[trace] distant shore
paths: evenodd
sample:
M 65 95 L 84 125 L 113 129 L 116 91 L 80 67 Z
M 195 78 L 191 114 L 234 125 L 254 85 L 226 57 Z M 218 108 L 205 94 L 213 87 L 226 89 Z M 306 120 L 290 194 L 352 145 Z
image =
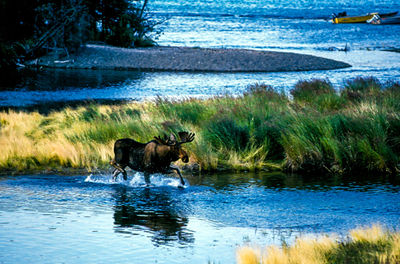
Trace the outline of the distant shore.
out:
M 77 55 L 71 55 L 67 58 L 58 58 L 53 54 L 47 55 L 27 63 L 27 66 L 34 67 L 36 66 L 41 67 L 73 69 L 104 69 L 127 70 L 162 71 L 189 71 L 212 72 L 268 72 L 291 71 L 328 70 L 350 67 L 347 63 L 319 57 L 315 56 L 284 52 L 261 51 L 241 49 L 220 49 L 177 47 L 160 47 L 128 49 L 102 45 L 95 45 L 91 44 L 85 46 Z

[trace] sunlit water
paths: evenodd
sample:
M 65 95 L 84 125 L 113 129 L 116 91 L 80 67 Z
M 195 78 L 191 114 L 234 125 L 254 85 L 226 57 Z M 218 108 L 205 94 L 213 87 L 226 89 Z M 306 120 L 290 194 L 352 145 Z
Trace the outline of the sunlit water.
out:
M 376 76 L 381 82 L 392 81 L 400 81 L 400 54 L 383 50 L 400 48 L 400 25 L 339 24 L 335 25 L 327 21 L 332 13 L 346 11 L 351 15 L 363 14 L 369 12 L 385 12 L 400 11 L 400 2 L 383 0 L 371 1 L 367 0 L 355 1 L 346 0 L 302 1 L 266 1 L 262 0 L 240 1 L 229 0 L 211 1 L 158 0 L 150 2 L 149 9 L 154 19 L 159 20 L 167 19 L 159 28 L 164 32 L 157 40 L 159 45 L 223 48 L 241 48 L 262 50 L 285 51 L 314 55 L 346 62 L 352 65 L 352 68 L 324 71 L 260 73 L 203 73 L 112 71 L 77 70 L 59 71 L 44 70 L 31 75 L 26 75 L 15 85 L 0 85 L 0 106 L 21 106 L 87 100 L 138 100 L 151 99 L 157 96 L 166 96 L 175 98 L 194 97 L 202 98 L 222 94 L 241 94 L 249 84 L 264 82 L 278 89 L 290 90 L 298 80 L 316 78 L 329 78 L 336 88 L 343 86 L 344 80 L 360 76 Z M 350 51 L 346 52 L 342 51 L 346 46 Z
M 332 180 L 311 181 L 295 176 L 275 174 L 232 174 L 186 177 L 186 188 L 178 188 L 179 179 L 156 174 L 151 178 L 152 186 L 146 189 L 141 173 L 130 172 L 128 180 L 113 182 L 110 175 L 70 176 L 42 175 L 0 177 L 0 263 L 208 263 L 235 263 L 235 249 L 244 244 L 259 245 L 291 243 L 296 236 L 334 232 L 343 235 L 350 229 L 375 223 L 379 223 L 390 228 L 400 226 L 400 186 L 386 181 L 343 182 Z

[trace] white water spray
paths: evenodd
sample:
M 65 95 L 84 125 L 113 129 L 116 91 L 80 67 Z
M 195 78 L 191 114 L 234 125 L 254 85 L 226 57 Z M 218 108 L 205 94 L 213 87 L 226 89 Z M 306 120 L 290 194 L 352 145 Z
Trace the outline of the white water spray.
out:
M 144 179 L 144 174 L 140 172 L 135 172 L 132 176 L 128 176 L 128 180 L 123 180 L 122 177 L 118 177 L 114 182 L 111 175 L 105 174 L 91 174 L 85 178 L 85 182 L 105 184 L 117 184 L 124 185 L 132 187 L 146 187 L 146 183 Z M 178 178 L 172 178 L 162 174 L 153 174 L 150 176 L 150 180 L 151 184 L 150 187 L 164 187 L 168 186 L 173 187 L 181 187 L 186 188 L 189 186 L 186 181 L 184 186 L 182 186 Z

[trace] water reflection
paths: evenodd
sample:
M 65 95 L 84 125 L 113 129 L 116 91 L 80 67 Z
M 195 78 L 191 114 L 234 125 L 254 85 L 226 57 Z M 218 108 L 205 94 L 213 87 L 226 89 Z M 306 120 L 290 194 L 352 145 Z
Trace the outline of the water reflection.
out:
M 342 52 L 311 51 L 303 50 L 302 53 L 331 58 L 350 63 L 354 67 L 330 71 L 282 72 L 258 73 L 229 73 L 153 72 L 125 71 L 81 70 L 49 70 L 41 71 L 32 75 L 26 74 L 17 85 L 7 85 L 0 83 L 0 107 L 20 107 L 25 108 L 36 105 L 60 104 L 62 102 L 93 100 L 102 104 L 101 100 L 122 101 L 151 99 L 159 95 L 164 97 L 183 98 L 189 97 L 206 98 L 210 96 L 229 94 L 238 95 L 243 93 L 248 85 L 256 83 L 265 83 L 277 89 L 287 91 L 293 87 L 298 80 L 316 78 L 324 79 L 329 78 L 335 88 L 343 87 L 343 80 L 361 76 L 373 76 L 377 78 L 383 83 L 389 80 L 395 81 L 399 79 L 400 73 L 399 67 L 400 53 L 377 51 L 353 51 L 346 54 Z
M 277 173 L 240 173 L 208 175 L 186 178 L 191 183 L 182 191 L 163 182 L 147 189 L 141 187 L 135 181 L 117 183 L 110 181 L 109 175 L 100 175 L 87 182 L 87 176 L 37 175 L 0 177 L 0 263 L 28 263 L 36 260 L 41 263 L 63 262 L 67 259 L 74 263 L 205 263 L 210 260 L 216 263 L 235 263 L 235 247 L 248 243 L 260 245 L 290 243 L 300 234 L 336 233 L 343 236 L 351 229 L 376 223 L 389 228 L 398 228 L 400 224 L 400 183 L 387 178 L 375 179 L 366 176 L 362 179 L 337 178 L 288 175 Z
M 344 189 L 350 189 L 353 191 L 367 191 L 378 188 L 384 184 L 386 191 L 400 192 L 400 179 L 397 177 L 370 175 L 355 176 L 345 175 L 308 175 L 290 174 L 279 172 L 260 172 L 258 173 L 231 173 L 227 174 L 221 173 L 210 175 L 204 175 L 201 177 L 189 178 L 191 184 L 211 186 L 217 190 L 235 190 L 239 188 L 247 188 L 251 186 L 262 187 L 273 190 L 321 190 Z
M 155 245 L 169 245 L 176 242 L 183 246 L 194 242 L 193 233 L 187 229 L 188 222 L 188 218 L 178 211 L 179 203 L 172 199 L 169 193 L 166 189 L 156 190 L 150 188 L 140 189 L 132 189 L 125 187 L 121 187 L 116 190 L 115 196 L 114 217 L 114 226 L 115 232 L 134 235 L 139 231 L 146 231 L 150 233 L 152 237 L 151 239 Z
M 126 82 L 131 83 L 136 82 L 142 78 L 143 73 L 138 71 L 99 70 L 71 69 L 66 70 L 62 69 L 48 69 L 44 70 L 26 70 L 19 72 L 19 75 L 15 76 L 16 85 L 11 86 L 3 82 L 6 80 L 0 80 L 0 84 L 1 90 L 13 90 L 36 91 L 52 91 L 65 90 L 88 89 L 94 89 L 113 86 L 123 86 Z

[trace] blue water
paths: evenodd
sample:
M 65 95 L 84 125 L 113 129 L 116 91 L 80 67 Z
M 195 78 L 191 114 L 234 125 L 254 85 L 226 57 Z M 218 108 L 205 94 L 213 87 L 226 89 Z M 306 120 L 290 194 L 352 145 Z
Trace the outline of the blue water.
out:
M 400 228 L 400 188 L 398 184 L 384 180 L 366 181 L 312 180 L 293 175 L 271 174 L 226 174 L 186 177 L 186 189 L 177 188 L 180 182 L 177 178 L 160 175 L 151 176 L 152 187 L 144 188 L 143 175 L 131 172 L 127 181 L 111 182 L 111 175 L 72 176 L 40 175 L 0 177 L 0 263 L 194 263 L 234 263 L 236 248 L 247 244 L 263 246 L 273 244 L 292 243 L 296 236 L 324 233 L 336 233 L 343 237 L 351 229 L 376 223 L 391 228 Z
M 38 73 L 24 76 L 16 85 L 3 86 L 0 90 L 0 106 L 25 106 L 66 101 L 99 100 L 143 100 L 152 99 L 157 96 L 164 96 L 176 98 L 189 97 L 205 97 L 224 94 L 241 94 L 251 84 L 263 82 L 281 90 L 289 91 L 298 80 L 317 78 L 329 78 L 336 88 L 342 87 L 344 80 L 361 76 L 374 76 L 382 82 L 391 81 L 400 81 L 400 53 L 388 52 L 387 49 L 400 48 L 400 25 L 339 24 L 335 25 L 327 21 L 332 13 L 346 11 L 350 15 L 364 14 L 370 12 L 385 12 L 400 11 L 400 1 L 327 1 L 236 1 L 232 0 L 208 1 L 159 0 L 150 2 L 149 8 L 151 16 L 157 20 L 167 20 L 159 27 L 163 32 L 157 40 L 159 45 L 223 48 L 241 48 L 263 50 L 286 51 L 319 56 L 339 60 L 351 64 L 352 68 L 326 71 L 264 73 L 195 73 L 161 72 L 71 71 L 59 71 L 43 70 Z M 350 50 L 346 52 L 342 51 L 346 46 Z
M 157 12 L 169 14 L 182 14 L 192 16 L 203 16 L 207 15 L 212 16 L 218 15 L 223 16 L 241 16 L 271 18 L 269 17 L 286 18 L 324 18 L 338 12 L 346 11 L 350 14 L 360 14 L 375 11 L 388 12 L 400 9 L 400 3 L 396 1 L 384 0 L 362 0 L 358 1 L 348 0 L 340 0 L 336 1 L 330 0 L 319 0 L 321 1 L 309 0 L 294 1 L 288 0 L 277 0 L 273 1 L 265 0 L 222 0 L 218 1 L 208 0 L 194 0 L 190 1 L 180 0 L 154 0 L 150 2 L 150 10 Z
M 297 52 L 310 49 L 322 50 L 327 49 L 344 48 L 346 44 L 352 49 L 377 49 L 399 47 L 400 26 L 375 26 L 367 24 L 337 25 L 327 22 L 333 13 L 345 11 L 350 15 L 359 15 L 371 12 L 383 12 L 400 11 L 400 4 L 395 1 L 321 1 L 279 1 L 268 3 L 268 1 L 207 1 L 201 4 L 197 1 L 190 1 L 190 5 L 184 1 L 154 1 L 155 17 L 171 16 L 163 28 L 164 33 L 159 39 L 160 45 L 171 45 L 236 48 L 267 49 L 273 50 L 290 49 Z M 180 6 L 178 2 L 185 2 L 186 4 Z

